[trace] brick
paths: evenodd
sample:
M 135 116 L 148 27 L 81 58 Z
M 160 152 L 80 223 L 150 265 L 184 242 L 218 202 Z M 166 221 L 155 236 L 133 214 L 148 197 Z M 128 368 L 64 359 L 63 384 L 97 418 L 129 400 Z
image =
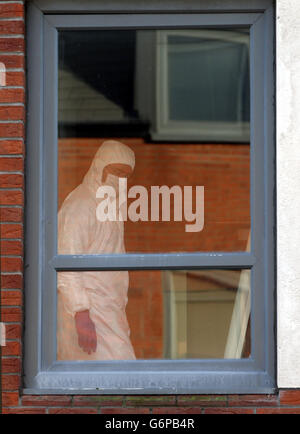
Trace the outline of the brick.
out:
M 221 395 L 182 395 L 178 396 L 177 401 L 179 406 L 194 406 L 205 407 L 210 406 L 214 407 L 219 406 L 226 406 L 227 402 L 227 396 Z
M 20 373 L 21 369 L 21 362 L 20 358 L 2 358 L 2 374 L 15 373 Z
M 6 339 L 20 339 L 22 335 L 22 332 L 21 325 L 17 324 L 6 324 L 5 328 L 6 330 Z
M 17 258 L 3 257 L 1 259 L 1 271 L 4 272 L 18 272 L 22 271 L 22 265 L 23 263 L 21 258 Z
M 126 405 L 129 406 L 158 406 L 156 405 L 162 406 L 175 405 L 176 400 L 175 396 L 158 396 L 152 395 L 154 396 L 127 396 L 126 399 Z
M 105 406 L 122 406 L 123 404 L 123 397 L 121 396 L 101 396 L 95 395 L 89 396 L 91 395 L 87 396 L 75 396 L 73 399 L 73 405 L 76 406 L 88 406 L 92 407 Z
M 300 390 L 282 390 L 284 391 L 280 391 L 279 397 L 281 406 L 282 405 L 300 405 Z
M 156 408 L 153 408 L 152 411 L 153 414 L 200 414 L 202 413 L 202 409 L 198 407 L 160 407 Z
M 20 342 L 12 342 L 6 341 L 6 346 L 2 347 L 2 355 L 5 356 L 20 356 L 21 354 L 21 346 Z
M 0 155 L 11 155 L 22 154 L 24 150 L 23 140 L 0 140 Z
M 25 101 L 25 93 L 24 89 L 20 88 L 12 89 L 1 88 L 0 91 L 0 103 L 24 103 Z M 1 134 L 0 136 L 5 137 L 9 137 L 8 135 L 4 135 L 1 129 Z
M 2 307 L 1 317 L 2 321 L 6 323 L 13 322 L 21 322 L 22 318 L 22 316 L 21 309 L 17 307 Z
M 120 407 L 112 408 L 105 408 L 105 407 L 101 409 L 101 414 L 148 414 L 150 413 L 150 409 L 148 408 L 124 408 Z
M 49 410 L 49 414 L 96 414 L 99 412 L 95 409 L 91 408 L 50 408 Z
M 0 137 L 23 137 L 24 135 L 24 125 L 21 123 L 1 123 L 0 126 Z M 0 101 L 1 99 L 1 90 L 0 92 Z
M 3 307 L 10 306 L 21 306 L 22 302 L 22 294 L 20 290 L 12 291 L 3 290 L 1 293 L 1 303 Z
M 20 208 L 14 207 L 6 207 L 0 209 L 0 221 L 3 222 L 15 223 L 22 222 L 23 218 L 23 209 L 19 207 Z M 4 255 L 3 251 L 2 252 Z
M 24 52 L 24 48 L 25 46 L 24 42 L 24 38 L 1 38 L 1 35 L 0 37 L 0 51 L 3 52 Z
M 257 409 L 256 413 L 259 414 L 300 414 L 300 408 L 288 408 L 284 407 L 286 408 L 261 408 Z
M 20 376 L 18 375 L 17 375 L 6 374 L 2 375 L 2 389 L 3 391 L 16 390 L 20 387 Z
M 19 401 L 19 393 L 17 392 L 3 392 L 2 395 L 2 406 L 5 407 L 13 406 L 17 406 Z
M 23 106 L 1 106 L 0 109 L 0 119 L 1 121 L 24 120 L 24 116 L 25 112 Z M 14 86 L 22 85 L 22 83 L 18 83 L 17 78 L 17 74 L 22 74 L 23 77 L 23 73 L 22 73 L 11 73 L 6 75 L 11 77 L 14 74 L 15 78 L 15 83 L 12 82 Z
M 70 405 L 72 400 L 71 396 L 53 395 L 46 396 L 24 395 L 21 401 L 23 406 L 44 406 L 49 407 L 53 406 L 57 407 L 66 406 Z
M 4 191 L 0 191 L 0 204 L 3 205 L 22 205 L 23 203 L 23 192 L 18 190 L 8 190 Z M 2 212 L 1 215 L 1 221 L 5 221 L 2 216 Z
M 23 166 L 24 162 L 23 158 L 17 157 L 8 157 L 6 158 L 0 157 L 0 171 L 12 172 L 13 171 L 23 171 Z
M 10 173 L 8 174 L 0 174 L 0 187 L 3 188 L 22 188 L 24 185 L 24 177 L 22 174 L 18 174 Z
M 1 244 L 1 251 L 3 255 L 22 255 L 23 251 L 23 245 L 21 241 L 15 241 L 7 240 L 3 241 L 2 239 Z
M 278 399 L 276 395 L 229 395 L 228 400 L 228 405 L 230 406 L 245 407 L 251 406 L 255 407 L 266 406 L 276 406 L 278 402 Z
M 24 408 L 18 407 L 16 408 L 3 408 L 2 412 L 4 413 L 2 414 L 46 414 L 46 409 L 38 408 Z
M 25 28 L 24 21 L 1 21 L 0 24 L 0 34 L 3 35 L 21 35 L 25 33 Z
M 23 213 L 23 209 L 18 205 L 16 206 L 11 204 L 0 208 L 0 227 L 1 247 L 1 251 L 3 256 L 15 253 L 7 253 L 7 251 L 11 251 L 14 247 L 12 243 L 15 243 L 15 238 L 19 238 L 22 236 L 23 228 L 22 221 Z M 0 195 L 1 197 L 1 190 Z
M 0 229 L 1 237 L 4 239 L 15 239 L 22 238 L 23 232 L 23 226 L 20 224 L 8 224 L 2 223 Z
M 7 71 L 6 74 L 6 86 L 16 86 L 25 87 L 26 83 L 25 78 L 25 72 L 23 71 Z M 24 110 L 20 111 L 19 110 L 20 116 L 18 119 L 24 120 L 25 116 L 25 111 L 24 107 L 20 106 L 21 107 L 14 107 L 17 109 L 22 109 Z M 17 116 L 15 115 L 13 114 L 13 116 Z
M 2 289 L 22 289 L 23 283 L 22 275 L 16 274 L 9 274 L 7 275 L 3 274 L 2 276 L 1 274 L 1 279 Z
M 2 224 L 11 223 L 21 223 L 23 220 L 23 208 L 20 207 L 22 206 L 18 206 L 12 205 L 13 206 L 9 206 L 1 208 L 0 209 L 0 221 Z M 5 252 L 3 250 L 2 252 L 3 256 L 5 256 Z M 11 241 L 9 242 L 14 243 L 16 241 Z M 5 243 L 9 241 L 3 241 L 3 243 Z M 3 233 L 1 229 L 1 234 Z
M 23 4 L 15 3 L 7 3 L 5 4 L 0 4 L 0 14 L 1 18 L 22 18 L 24 14 L 24 9 Z
M 13 68 L 17 69 L 19 68 L 21 69 L 25 67 L 25 61 L 24 54 L 20 53 L 22 54 L 13 55 L 9 54 L 0 54 L 0 62 L 4 64 L 7 70 L 8 69 Z
M 218 407 L 220 408 L 207 408 L 204 410 L 204 414 L 254 414 L 254 409 L 248 408 L 222 408 Z

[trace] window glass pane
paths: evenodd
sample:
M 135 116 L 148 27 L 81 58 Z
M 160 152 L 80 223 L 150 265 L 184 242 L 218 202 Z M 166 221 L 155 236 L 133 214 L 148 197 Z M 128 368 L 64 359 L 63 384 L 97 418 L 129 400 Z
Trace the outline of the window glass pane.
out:
M 233 123 L 241 122 L 248 134 L 249 112 L 249 88 L 248 41 L 247 32 L 240 31 L 204 30 L 197 31 L 192 30 L 188 31 L 168 31 L 169 36 L 163 46 L 167 49 L 168 75 L 169 118 L 173 120 L 191 122 L 216 122 L 216 126 L 225 122 L 232 123 L 232 130 L 238 127 Z M 207 134 L 213 136 L 214 132 L 210 130 Z M 221 141 L 225 140 L 224 136 Z
M 250 270 L 217 270 L 200 270 L 136 271 L 58 272 L 57 360 L 108 360 L 169 359 L 244 358 L 250 356 Z
M 58 220 L 58 253 L 63 254 L 98 254 L 102 253 L 147 252 L 245 251 L 250 249 L 250 150 L 249 125 L 249 31 L 245 29 L 218 29 L 172 30 L 133 30 L 65 31 L 59 32 L 59 61 Z

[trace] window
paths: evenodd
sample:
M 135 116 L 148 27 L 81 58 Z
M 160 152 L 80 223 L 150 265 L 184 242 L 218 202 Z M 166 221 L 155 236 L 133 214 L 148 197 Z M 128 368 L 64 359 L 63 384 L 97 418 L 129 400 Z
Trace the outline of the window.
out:
M 256 2 L 246 7 L 244 1 L 230 1 L 231 7 L 215 7 L 209 2 L 192 2 L 185 14 L 177 1 L 163 12 L 151 2 L 144 11 L 135 1 L 128 1 L 121 11 L 113 0 L 108 8 L 100 0 L 81 6 L 80 2 L 38 1 L 30 4 L 28 45 L 29 95 L 27 191 L 26 346 L 25 392 L 35 393 L 264 393 L 274 388 L 274 277 L 273 202 L 274 198 L 273 75 L 273 13 L 270 1 Z
M 150 63 L 156 66 L 156 71 L 150 77 L 149 68 L 137 69 L 137 73 L 141 75 L 140 103 L 142 112 L 154 106 L 153 128 L 150 133 L 153 140 L 190 141 L 220 143 L 226 142 L 233 143 L 250 143 L 249 120 L 249 29 L 233 29 L 221 28 L 223 29 L 172 30 L 155 32 L 155 49 L 150 51 L 154 54 L 153 59 L 149 58 L 149 53 L 140 48 L 140 56 L 146 56 L 145 62 L 139 61 L 143 65 Z M 148 83 L 153 83 L 151 92 L 149 96 L 143 92 L 143 81 L 148 71 Z M 152 104 L 147 101 L 147 97 L 155 96 L 155 100 Z M 144 39 L 139 44 L 151 47 Z M 151 112 L 144 114 L 151 118 Z

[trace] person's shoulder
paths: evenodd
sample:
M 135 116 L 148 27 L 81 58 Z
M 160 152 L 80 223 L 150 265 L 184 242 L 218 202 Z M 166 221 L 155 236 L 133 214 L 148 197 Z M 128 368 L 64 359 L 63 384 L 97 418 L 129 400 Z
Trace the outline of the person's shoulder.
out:
M 59 211 L 61 213 L 67 214 L 72 213 L 75 217 L 77 213 L 81 213 L 84 211 L 88 212 L 93 206 L 94 202 L 91 192 L 81 184 L 75 188 L 65 199 Z

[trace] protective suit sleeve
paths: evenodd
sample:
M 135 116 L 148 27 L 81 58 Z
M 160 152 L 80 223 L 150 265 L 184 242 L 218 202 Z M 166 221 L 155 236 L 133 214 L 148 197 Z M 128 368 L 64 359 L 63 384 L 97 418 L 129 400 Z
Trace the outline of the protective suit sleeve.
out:
M 84 254 L 86 250 L 86 238 L 88 234 L 87 220 L 84 215 L 73 210 L 63 208 L 59 213 L 58 218 L 58 253 L 68 255 Z M 90 305 L 86 290 L 84 286 L 84 281 L 82 272 L 58 272 L 58 290 L 60 293 L 64 306 L 68 313 L 74 316 L 76 312 L 82 311 L 90 309 Z
M 58 290 L 61 294 L 64 306 L 66 310 L 70 315 L 75 316 L 76 312 L 88 310 L 90 309 L 90 305 L 88 297 L 86 291 L 82 285 L 83 284 L 82 273 L 80 272 L 59 272 L 58 275 Z

